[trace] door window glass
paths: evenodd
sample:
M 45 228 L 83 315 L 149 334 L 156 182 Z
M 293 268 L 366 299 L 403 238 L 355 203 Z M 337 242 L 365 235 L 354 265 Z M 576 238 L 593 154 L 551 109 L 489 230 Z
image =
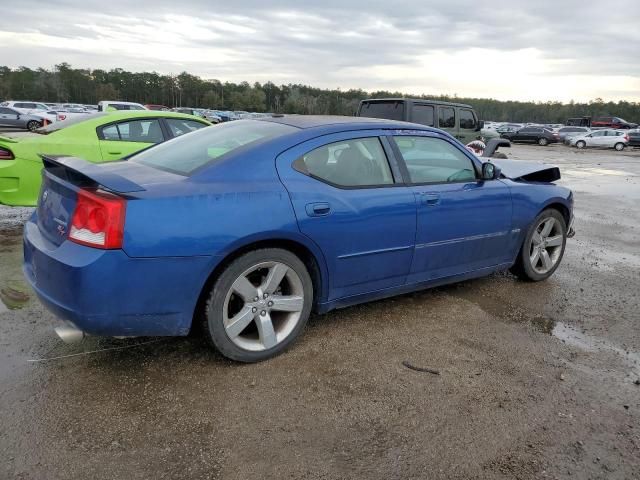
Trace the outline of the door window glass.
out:
M 199 122 L 185 119 L 167 118 L 166 121 L 173 136 L 176 137 L 199 129 L 207 126 L 208 125 Z
M 359 138 L 328 144 L 311 151 L 293 163 L 296 169 L 328 183 L 345 187 L 354 187 L 375 186 L 393 184 L 393 179 L 386 156 L 378 138 Z
M 455 128 L 455 109 L 450 107 L 439 107 L 439 128 Z
M 476 178 L 475 171 L 472 161 L 462 152 L 452 145 L 441 139 L 428 137 L 396 136 L 394 138 L 408 169 L 411 182 L 416 184 L 458 182 L 474 181 Z
M 414 104 L 412 110 L 413 122 L 428 126 L 434 126 L 434 106 L 430 105 L 426 105 Z
M 120 136 L 120 140 L 132 142 L 155 143 L 159 143 L 165 140 L 164 139 L 158 119 L 142 119 L 118 123 L 117 126 Z
M 460 109 L 460 128 L 465 129 L 476 129 L 476 120 L 474 115 L 472 111 L 467 109 Z

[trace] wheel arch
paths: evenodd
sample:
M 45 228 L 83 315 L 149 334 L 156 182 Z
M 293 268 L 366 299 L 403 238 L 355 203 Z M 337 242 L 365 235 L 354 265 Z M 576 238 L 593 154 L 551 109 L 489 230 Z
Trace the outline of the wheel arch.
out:
M 571 217 L 571 212 L 568 206 L 564 202 L 557 200 L 552 200 L 543 207 L 536 215 L 536 217 L 545 210 L 550 209 L 554 209 L 560 212 L 564 219 L 567 227 L 569 226 Z
M 278 234 L 278 235 L 261 237 L 257 238 L 250 237 L 235 243 L 223 253 L 218 256 L 219 261 L 215 263 L 211 271 L 202 286 L 193 313 L 192 328 L 199 323 L 198 321 L 204 313 L 208 295 L 216 280 L 230 263 L 244 254 L 257 249 L 272 248 L 280 248 L 291 252 L 301 259 L 306 266 L 313 283 L 314 295 L 312 311 L 316 306 L 325 297 L 328 290 L 328 273 L 324 257 L 318 247 L 309 240 L 299 235 Z

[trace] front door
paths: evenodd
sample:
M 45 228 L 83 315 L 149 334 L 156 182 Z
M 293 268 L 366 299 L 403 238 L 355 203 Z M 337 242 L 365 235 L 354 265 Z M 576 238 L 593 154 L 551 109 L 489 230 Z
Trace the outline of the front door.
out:
M 500 180 L 480 181 L 478 167 L 465 151 L 443 136 L 434 133 L 426 136 L 400 135 L 393 137 L 399 155 L 403 160 L 417 203 L 417 226 L 415 251 L 410 275 L 408 279 L 410 283 L 439 279 L 491 267 L 508 261 L 511 255 L 510 251 L 512 202 L 509 188 Z
M 405 283 L 411 266 L 416 228 L 416 203 L 411 189 L 398 182 L 399 171 L 394 163 L 390 163 L 380 136 L 382 131 L 357 131 L 324 136 L 301 144 L 281 154 L 277 159 L 278 172 L 290 196 L 300 230 L 319 246 L 324 255 L 329 273 L 329 290 L 327 301 L 399 286 Z
M 24 122 L 20 122 L 20 114 L 12 109 L 4 107 L 0 107 L 0 125 L 14 127 L 23 126 Z

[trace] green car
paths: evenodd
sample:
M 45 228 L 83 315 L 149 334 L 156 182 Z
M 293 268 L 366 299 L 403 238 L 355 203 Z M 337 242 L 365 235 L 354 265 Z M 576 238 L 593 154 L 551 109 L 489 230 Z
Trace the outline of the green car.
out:
M 83 115 L 61 122 L 55 123 L 37 130 L 33 133 L 18 132 L 9 134 L 3 133 L 0 137 L 0 204 L 16 206 L 36 206 L 40 188 L 42 163 L 40 154 L 76 156 L 95 163 L 118 160 L 151 146 L 192 131 L 211 125 L 207 120 L 189 115 L 163 111 L 119 111 Z

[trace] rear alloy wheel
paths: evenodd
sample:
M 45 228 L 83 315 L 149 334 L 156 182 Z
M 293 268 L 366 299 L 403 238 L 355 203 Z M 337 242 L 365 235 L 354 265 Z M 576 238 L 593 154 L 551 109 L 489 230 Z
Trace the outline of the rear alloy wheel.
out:
M 582 149 L 586 147 L 586 143 L 583 141 L 580 141 L 576 142 L 576 147 L 580 149 Z
M 528 231 L 515 264 L 510 271 L 521 278 L 532 281 L 539 281 L 544 280 L 551 276 L 559 265 L 563 256 L 567 237 L 567 229 L 565 219 L 556 209 L 547 209 L 537 216 Z
M 257 362 L 276 356 L 284 350 L 299 336 L 309 317 L 313 300 L 313 288 L 310 276 L 303 262 L 291 252 L 279 249 L 262 249 L 245 254 L 234 261 L 228 266 L 215 283 L 208 302 L 204 328 L 212 344 L 226 357 L 241 362 Z
M 547 146 L 549 143 L 547 139 L 545 138 L 539 138 L 538 143 L 541 146 Z
M 41 127 L 41 124 L 38 122 L 34 120 L 30 120 L 26 125 L 29 131 L 34 131 Z
M 625 146 L 625 144 L 621 142 L 614 144 L 614 146 L 615 150 L 620 151 L 624 150 Z

